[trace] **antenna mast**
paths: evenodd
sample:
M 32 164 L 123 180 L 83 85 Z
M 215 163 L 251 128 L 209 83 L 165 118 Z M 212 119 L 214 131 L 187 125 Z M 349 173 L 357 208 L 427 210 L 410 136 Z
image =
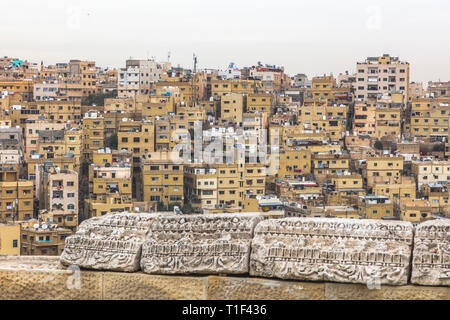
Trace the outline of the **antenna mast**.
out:
M 196 78 L 197 66 L 197 57 L 195 53 L 193 55 L 194 68 L 193 69 L 193 74 L 191 78 L 192 94 L 193 95 L 192 100 L 192 104 L 193 108 L 196 104 L 197 102 L 197 88 L 195 82 Z
M 194 52 L 193 56 L 194 66 L 194 71 L 193 69 L 194 74 L 196 73 L 197 63 L 197 57 Z

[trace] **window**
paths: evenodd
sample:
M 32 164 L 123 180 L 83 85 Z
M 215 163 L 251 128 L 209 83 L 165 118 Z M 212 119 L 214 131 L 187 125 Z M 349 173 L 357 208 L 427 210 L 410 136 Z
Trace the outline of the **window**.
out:
M 18 240 L 13 240 L 13 248 L 17 248 L 18 246 Z

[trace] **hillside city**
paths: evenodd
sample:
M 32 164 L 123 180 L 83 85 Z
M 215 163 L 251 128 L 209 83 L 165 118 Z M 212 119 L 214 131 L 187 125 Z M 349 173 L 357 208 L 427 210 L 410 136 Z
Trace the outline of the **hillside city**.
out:
M 127 59 L 120 69 L 100 67 L 93 61 L 75 60 L 49 65 L 14 57 L 0 57 L 0 255 L 61 255 L 67 237 L 74 234 L 82 221 L 114 212 L 171 212 L 177 214 L 202 214 L 259 212 L 265 220 L 289 217 L 316 217 L 410 221 L 414 224 L 429 220 L 449 218 L 450 146 L 448 141 L 450 112 L 450 81 L 419 83 L 410 81 L 410 64 L 399 57 L 383 55 L 363 58 L 350 67 L 356 71 L 312 77 L 305 74 L 288 74 L 283 67 L 258 62 L 253 66 L 239 67 L 233 62 L 221 70 L 199 68 L 195 54 L 192 68 L 184 68 L 166 61 Z

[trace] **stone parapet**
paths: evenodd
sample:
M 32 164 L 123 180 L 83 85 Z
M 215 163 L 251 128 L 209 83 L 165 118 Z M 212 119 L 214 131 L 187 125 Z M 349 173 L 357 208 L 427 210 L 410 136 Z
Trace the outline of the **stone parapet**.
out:
M 205 274 L 210 275 L 245 275 L 275 279 L 362 284 L 369 288 L 378 288 L 382 285 L 396 285 L 403 286 L 408 284 L 449 286 L 449 220 L 435 220 L 426 222 L 414 227 L 410 222 L 363 219 L 291 218 L 262 220 L 261 215 L 257 213 L 187 215 L 136 213 L 119 213 L 85 221 L 75 235 L 66 239 L 66 247 L 61 257 L 61 263 L 66 266 L 98 270 L 136 272 L 140 269 L 145 273 L 162 275 L 173 274 L 184 276 Z
M 288 218 L 267 220 L 257 225 L 252 245 L 252 252 L 250 262 L 250 275 L 274 278 L 321 281 L 328 281 L 352 283 L 361 283 L 375 286 L 379 284 L 406 285 L 408 280 L 413 236 L 413 227 L 411 223 L 390 221 L 370 220 L 307 218 Z
M 380 287 L 371 289 L 362 284 L 353 284 L 322 282 L 292 281 L 260 278 L 217 276 L 195 276 L 151 275 L 140 272 L 130 273 L 121 272 L 81 270 L 73 267 L 68 268 L 59 263 L 58 257 L 38 257 L 23 256 L 19 257 L 0 257 L 0 300 L 154 300 L 274 300 L 346 300 L 351 299 L 374 300 L 386 299 L 391 300 L 407 299 L 414 300 L 448 300 L 450 296 L 450 287 L 444 287 L 408 285 L 404 286 L 381 285 Z
M 416 232 L 414 240 L 414 245 L 411 282 L 414 284 L 425 285 L 431 285 L 450 286 L 450 219 L 442 219 L 429 221 L 419 224 L 416 228 Z
M 148 235 L 142 249 L 141 268 L 144 273 L 161 274 L 243 274 L 248 273 L 248 266 L 251 243 L 255 226 L 261 221 L 261 216 L 257 214 L 243 214 L 197 215 L 184 215 L 160 216 L 152 221 Z
M 67 238 L 64 250 L 61 256 L 61 263 L 67 266 L 75 266 L 97 270 L 109 270 L 131 272 L 140 270 L 140 264 L 142 245 L 148 232 L 150 226 L 150 222 L 158 216 L 154 214 L 149 214 L 119 213 L 117 214 L 109 214 L 101 217 L 97 217 L 86 220 L 81 223 L 76 234 Z

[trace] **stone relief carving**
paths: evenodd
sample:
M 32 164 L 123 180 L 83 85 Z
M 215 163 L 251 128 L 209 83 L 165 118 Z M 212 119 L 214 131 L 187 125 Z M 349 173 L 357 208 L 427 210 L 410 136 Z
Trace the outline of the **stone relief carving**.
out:
M 413 284 L 428 285 L 441 285 L 450 286 L 450 219 L 437 219 L 431 221 L 423 222 L 417 226 L 414 240 L 414 244 L 411 281 Z
M 66 266 L 71 266 L 75 265 L 83 268 L 105 270 L 110 270 L 131 272 L 139 270 L 142 244 L 149 229 L 150 223 L 158 215 L 145 213 L 111 213 L 101 217 L 96 217 L 82 222 L 76 234 L 67 238 L 64 250 L 60 258 L 61 263 Z
M 310 218 L 288 218 L 263 221 L 259 213 L 250 213 L 198 215 L 179 215 L 156 213 L 117 213 L 82 221 L 76 234 L 66 239 L 66 246 L 59 260 L 63 266 L 76 266 L 87 269 L 108 270 L 132 272 L 141 269 L 150 274 L 246 274 L 273 278 L 354 283 L 361 283 L 376 287 L 382 284 L 399 285 L 407 284 L 410 267 L 412 267 L 411 282 L 415 284 L 450 286 L 450 243 L 450 219 L 437 219 L 417 225 L 415 235 L 412 223 L 397 221 Z M 50 259 L 35 260 L 34 266 L 57 265 Z M 7 265 L 13 258 L 3 256 L 3 264 Z
M 286 279 L 346 282 L 352 283 L 401 285 L 407 283 L 413 235 L 413 227 L 411 223 L 392 221 L 342 219 L 309 218 L 286 218 L 260 222 L 255 229 L 250 262 L 250 275 Z
M 142 270 L 147 273 L 174 274 L 185 274 L 189 273 L 208 274 L 226 273 L 231 274 L 248 273 L 248 264 L 252 237 L 254 228 L 261 219 L 260 213 L 239 213 L 234 214 L 187 215 L 161 216 L 151 222 L 150 230 L 142 249 L 141 266 Z

